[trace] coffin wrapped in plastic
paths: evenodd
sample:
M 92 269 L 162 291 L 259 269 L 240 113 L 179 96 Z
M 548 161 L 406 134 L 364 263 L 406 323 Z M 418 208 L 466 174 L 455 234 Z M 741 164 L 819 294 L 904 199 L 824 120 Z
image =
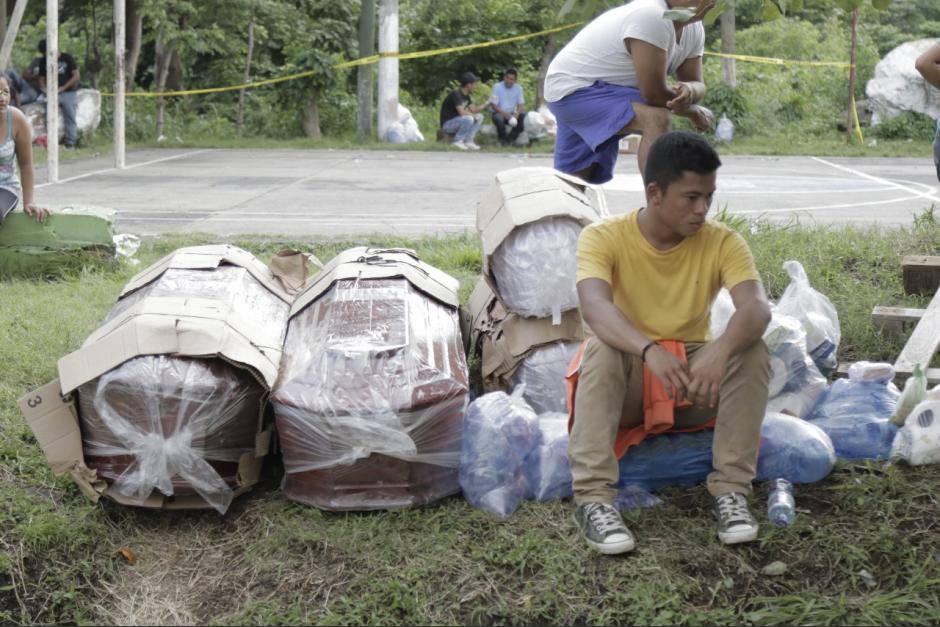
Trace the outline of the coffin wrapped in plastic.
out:
M 285 469 L 283 488 L 288 498 L 329 510 L 359 510 L 392 508 L 424 504 L 459 491 L 458 474 L 462 424 L 468 398 L 468 376 L 457 311 L 457 280 L 418 260 L 411 251 L 356 248 L 337 255 L 294 304 L 285 345 L 285 357 L 273 400 Z
M 579 179 L 548 168 L 517 168 L 498 173 L 494 185 L 480 201 L 477 212 L 477 226 L 483 246 L 483 274 L 510 311 L 525 317 L 550 317 L 558 325 L 562 312 L 578 308 L 575 284 L 577 240 L 582 228 L 606 216 L 607 208 L 602 190 Z
M 235 495 L 254 484 L 271 435 L 263 426 L 263 405 L 275 380 L 288 320 L 290 298 L 266 266 L 244 250 L 228 246 L 205 246 L 178 250 L 131 280 L 100 329 L 87 339 L 81 349 L 61 359 L 59 367 L 63 393 L 77 390 L 79 423 L 86 467 L 108 486 L 104 494 L 125 503 L 147 506 L 212 507 L 223 513 Z

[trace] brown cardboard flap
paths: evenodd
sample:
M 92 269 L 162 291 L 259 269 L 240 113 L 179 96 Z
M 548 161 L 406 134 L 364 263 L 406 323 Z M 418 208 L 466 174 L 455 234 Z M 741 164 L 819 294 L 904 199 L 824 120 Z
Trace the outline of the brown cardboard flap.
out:
M 324 266 L 315 256 L 298 250 L 285 249 L 279 252 L 272 258 L 268 265 L 272 273 L 281 284 L 285 291 L 293 296 L 301 292 L 307 283 L 311 264 L 319 271 Z
M 264 384 L 270 389 L 276 379 L 281 356 L 281 346 L 264 346 L 254 333 L 255 325 L 220 306 L 219 301 L 191 298 L 155 297 L 142 300 L 100 328 L 87 339 L 82 347 L 59 360 L 58 367 L 63 390 L 67 393 L 136 356 L 161 354 L 200 357 L 223 356 L 234 363 L 249 366 L 261 375 Z
M 401 277 L 407 280 L 416 288 L 443 303 L 456 308 L 459 304 L 459 283 L 456 279 L 436 268 L 420 261 L 413 251 L 405 249 L 388 249 L 357 247 L 342 252 L 329 261 L 321 272 L 295 300 L 291 308 L 290 317 L 294 316 L 329 289 L 337 280 L 350 279 L 373 279 Z
M 83 460 L 81 439 L 77 414 L 72 396 L 62 396 L 59 379 L 57 379 L 30 392 L 18 400 L 18 404 L 26 421 L 36 438 L 54 472 L 59 476 L 69 471 L 76 460 Z
M 244 268 L 271 292 L 286 303 L 291 303 L 294 297 L 286 290 L 270 268 L 250 253 L 238 247 L 227 245 L 208 245 L 182 248 L 166 256 L 135 276 L 126 284 L 119 297 L 123 297 L 154 281 L 168 269 L 211 269 L 216 268 L 224 263 Z

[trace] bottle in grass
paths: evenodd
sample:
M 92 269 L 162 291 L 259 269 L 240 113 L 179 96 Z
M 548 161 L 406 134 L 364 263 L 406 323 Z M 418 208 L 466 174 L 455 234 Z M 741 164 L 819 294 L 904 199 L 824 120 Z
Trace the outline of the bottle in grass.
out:
M 768 518 L 773 525 L 777 527 L 785 527 L 791 525 L 795 517 L 795 502 L 793 494 L 793 487 L 791 483 L 785 479 L 780 478 L 772 481 L 770 485 L 770 490 L 768 500 Z

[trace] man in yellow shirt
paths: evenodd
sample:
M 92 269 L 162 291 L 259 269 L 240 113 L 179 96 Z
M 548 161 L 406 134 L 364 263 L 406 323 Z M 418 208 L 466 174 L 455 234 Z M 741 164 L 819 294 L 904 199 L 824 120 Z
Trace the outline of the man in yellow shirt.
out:
M 619 429 L 637 429 L 649 424 L 649 412 L 644 413 L 644 369 L 663 384 L 669 397 L 677 402 L 672 423 L 676 429 L 695 428 L 716 418 L 713 457 L 714 472 L 708 476 L 707 487 L 713 497 L 720 541 L 728 544 L 755 540 L 758 527 L 746 504 L 756 467 L 761 425 L 768 397 L 769 355 L 761 337 L 772 315 L 750 252 L 742 237 L 724 225 L 706 220 L 714 191 L 720 159 L 706 141 L 691 133 L 675 132 L 662 135 L 651 146 L 644 174 L 647 206 L 633 213 L 605 220 L 584 229 L 579 240 L 577 285 L 582 315 L 594 334 L 584 350 L 574 402 L 574 419 L 569 448 L 578 524 L 588 545 L 605 554 L 631 551 L 636 543 L 613 504 L 620 471 L 614 448 Z M 709 339 L 709 307 L 722 285 L 730 291 L 736 310 L 723 336 Z M 672 351 L 656 342 L 673 339 Z

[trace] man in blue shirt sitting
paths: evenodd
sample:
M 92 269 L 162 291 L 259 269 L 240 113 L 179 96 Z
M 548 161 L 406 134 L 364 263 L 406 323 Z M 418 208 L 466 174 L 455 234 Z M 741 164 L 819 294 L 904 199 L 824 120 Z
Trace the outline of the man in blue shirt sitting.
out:
M 524 129 L 524 97 L 522 88 L 517 82 L 517 72 L 515 68 L 509 68 L 504 72 L 503 79 L 493 87 L 490 102 L 493 109 L 492 120 L 496 127 L 500 145 L 512 145 Z

